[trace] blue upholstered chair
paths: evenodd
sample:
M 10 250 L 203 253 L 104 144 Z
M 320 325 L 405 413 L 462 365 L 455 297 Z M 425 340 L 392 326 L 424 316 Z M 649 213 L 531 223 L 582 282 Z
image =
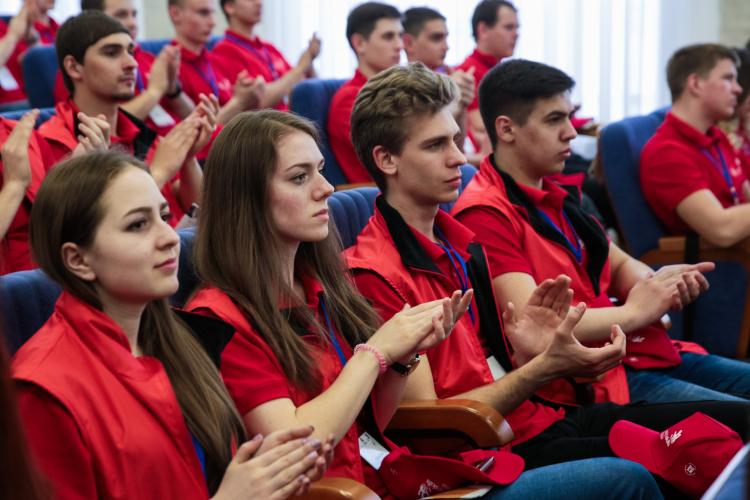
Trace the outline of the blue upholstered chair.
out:
M 639 181 L 639 164 L 641 150 L 662 122 L 667 110 L 661 109 L 647 115 L 627 118 L 609 125 L 601 132 L 600 149 L 607 188 L 614 208 L 627 251 L 634 257 L 654 266 L 685 262 L 685 237 L 668 237 L 664 227 L 654 214 L 642 194 Z M 748 291 L 748 271 L 750 267 L 750 255 L 738 249 L 711 249 L 702 242 L 699 260 L 717 261 L 717 270 L 707 275 L 712 288 L 694 303 L 693 328 L 694 339 L 716 355 L 746 357 L 750 335 L 750 295 Z M 674 338 L 683 338 L 682 314 L 670 313 L 674 324 L 669 333 Z
M 35 128 L 38 128 L 41 124 L 45 122 L 52 117 L 55 113 L 55 108 L 51 107 L 52 108 L 40 108 L 40 114 L 35 124 Z M 30 110 L 19 110 L 17 111 L 12 111 L 0 113 L 0 116 L 7 119 L 16 121 L 21 119 L 24 114 Z
M 18 272 L 0 276 L 0 320 L 2 320 L 2 334 L 6 336 L 8 350 L 12 354 L 44 324 L 53 312 L 54 305 L 61 292 L 61 287 L 40 270 Z M 180 287 L 171 300 L 174 305 L 182 305 L 199 284 L 192 263 L 192 247 L 195 235 L 193 228 L 179 231 L 181 242 L 179 273 Z
M 336 92 L 347 80 L 307 79 L 296 85 L 291 94 L 290 101 L 290 107 L 291 111 L 315 122 L 320 133 L 321 143 L 321 151 L 325 160 L 325 176 L 332 185 L 336 186 L 348 183 L 329 146 L 326 128 L 331 100 Z
M 53 95 L 58 65 L 55 46 L 40 46 L 29 49 L 25 54 L 22 61 L 22 66 L 26 91 L 31 106 L 37 108 L 45 108 L 54 106 L 54 99 Z

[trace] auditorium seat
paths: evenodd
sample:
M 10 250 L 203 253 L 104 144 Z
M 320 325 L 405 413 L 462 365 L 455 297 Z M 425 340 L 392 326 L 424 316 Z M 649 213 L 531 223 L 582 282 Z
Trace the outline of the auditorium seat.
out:
M 55 82 L 58 66 L 55 48 L 54 46 L 40 46 L 29 49 L 25 54 L 22 61 L 22 66 L 24 77 L 24 84 L 30 105 L 35 108 L 40 108 L 53 107 L 55 103 L 53 95 Z
M 667 112 L 665 107 L 644 116 L 630 117 L 611 124 L 603 129 L 600 139 L 600 150 L 607 188 L 613 205 L 625 248 L 631 255 L 654 267 L 685 262 L 685 237 L 668 237 L 664 227 L 650 208 L 641 191 L 638 172 L 641 150 L 662 122 Z M 698 260 L 717 261 L 717 269 L 707 275 L 711 288 L 692 305 L 692 332 L 684 326 L 685 314 L 669 312 L 674 324 L 668 333 L 677 339 L 685 338 L 685 333 L 692 333 L 692 338 L 714 354 L 742 358 L 746 357 L 750 338 L 750 294 L 748 289 L 750 264 L 750 254 L 737 248 L 723 249 L 710 249 L 703 241 Z
M 164 38 L 162 39 L 157 39 L 141 40 L 137 42 L 141 49 L 156 55 L 160 52 L 163 47 L 171 42 L 171 39 Z M 216 43 L 224 37 L 222 36 L 212 36 L 209 40 L 206 45 L 208 50 L 211 50 Z
M 332 185 L 337 186 L 348 183 L 329 146 L 326 128 L 331 100 L 336 92 L 347 80 L 333 79 L 308 79 L 301 82 L 294 87 L 290 97 L 290 110 L 316 123 L 320 134 L 321 144 L 321 151 L 325 160 L 325 176 Z
M 35 124 L 35 128 L 38 128 L 41 124 L 45 122 L 55 114 L 55 110 L 54 106 L 49 108 L 39 108 L 40 114 Z M 0 116 L 7 119 L 16 121 L 20 120 L 23 115 L 30 110 L 19 110 L 17 111 L 12 111 L 0 113 Z

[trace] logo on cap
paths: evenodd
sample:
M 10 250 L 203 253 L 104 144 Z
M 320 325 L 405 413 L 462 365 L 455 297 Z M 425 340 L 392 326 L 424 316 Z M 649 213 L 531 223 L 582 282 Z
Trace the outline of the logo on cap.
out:
M 690 476 L 694 476 L 696 474 L 697 468 L 693 463 L 687 463 L 684 468 L 685 475 L 686 474 Z
M 682 430 L 673 432 L 670 436 L 669 431 L 664 431 L 660 433 L 660 438 L 664 440 L 667 447 L 671 446 L 674 443 L 682 436 Z

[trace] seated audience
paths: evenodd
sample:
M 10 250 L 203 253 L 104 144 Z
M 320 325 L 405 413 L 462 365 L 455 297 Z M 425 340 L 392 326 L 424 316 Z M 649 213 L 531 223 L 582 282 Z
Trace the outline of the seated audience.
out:
M 667 405 L 601 405 L 563 410 L 529 399 L 538 388 L 561 375 L 597 375 L 618 364 L 624 353 L 625 337 L 618 325 L 608 326 L 610 344 L 597 348 L 583 347 L 573 335 L 574 328 L 586 309 L 582 303 L 570 310 L 572 294 L 568 289 L 569 279 L 563 276 L 540 283 L 525 308 L 512 309 L 504 316 L 508 337 L 513 347 L 527 336 L 535 334 L 546 341 L 540 354 L 513 371 L 491 287 L 492 261 L 488 263 L 482 247 L 472 232 L 440 209 L 439 204 L 455 201 L 461 180 L 460 165 L 466 161 L 454 141 L 459 129 L 448 108 L 457 91 L 449 79 L 427 70 L 422 64 L 389 69 L 370 79 L 358 96 L 352 115 L 352 138 L 358 153 L 383 193 L 376 201 L 376 212 L 346 256 L 359 290 L 369 299 L 385 321 L 407 305 L 448 295 L 456 288 L 474 296 L 466 314 L 457 319 L 450 337 L 430 349 L 408 379 L 404 399 L 464 398 L 480 400 L 500 410 L 515 435 L 511 448 L 523 456 L 529 468 L 592 457 L 612 456 L 607 434 L 611 426 L 620 419 L 639 421 L 658 430 L 700 411 L 717 411 L 743 430 L 742 415 L 747 412 L 748 403 L 691 403 Z M 592 475 L 585 480 L 592 497 L 615 495 L 603 475 L 598 482 L 595 462 L 590 464 Z M 504 68 L 504 64 L 486 76 L 494 82 L 493 73 Z M 494 381 L 503 366 L 508 373 Z M 495 358 L 487 361 L 485 351 L 491 352 Z
M 184 93 L 179 79 L 180 59 L 180 49 L 171 45 L 165 46 L 157 56 L 136 45 L 132 55 L 137 61 L 135 98 L 122 104 L 121 107 L 162 135 L 166 135 L 176 123 L 187 117 L 194 108 L 194 102 Z M 134 0 L 81 0 L 81 10 L 98 10 L 120 21 L 128 30 L 133 41 L 137 39 L 138 26 L 136 9 Z M 55 84 L 55 102 L 66 100 L 69 94 L 64 84 L 61 73 L 59 73 Z
M 309 42 L 307 48 L 300 58 L 296 66 L 292 66 L 274 45 L 253 33 L 254 28 L 261 20 L 262 0 L 221 0 L 221 6 L 229 25 L 224 38 L 215 45 L 211 52 L 211 59 L 215 67 L 232 81 L 245 70 L 250 78 L 261 77 L 265 82 L 265 87 L 258 107 L 288 110 L 288 99 L 294 86 L 305 78 L 314 76 L 313 62 L 320 52 L 320 41 L 315 34 Z
M 569 97 L 574 81 L 559 69 L 525 60 L 502 63 L 488 73 L 480 87 L 480 107 L 494 150 L 452 209 L 458 219 L 474 232 L 488 253 L 496 299 L 504 308 L 510 301 L 523 310 L 538 283 L 563 273 L 570 277 L 575 302 L 584 302 L 589 308 L 574 332 L 580 342 L 593 344 L 607 341 L 612 323 L 620 325 L 627 335 L 627 353 L 623 364 L 592 386 L 560 379 L 541 394 L 549 399 L 561 403 L 581 402 L 576 393 L 592 391 L 595 401 L 635 401 L 736 400 L 750 397 L 750 364 L 708 354 L 697 343 L 671 341 L 659 319 L 673 307 L 680 308 L 696 299 L 709 285 L 702 273 L 713 269 L 713 263 L 666 266 L 656 272 L 609 241 L 602 227 L 581 209 L 578 188 L 559 185 L 545 177 L 561 171 L 576 133 L 570 121 L 573 108 Z M 523 362 L 523 354 L 535 355 L 549 342 L 540 335 L 516 340 L 516 361 Z M 610 296 L 619 300 L 614 306 Z
M 40 185 L 53 161 L 48 145 L 33 129 L 35 122 L 40 113 L 35 110 L 25 114 L 20 121 L 16 122 L 0 117 L 0 173 L 2 180 L 0 194 L 0 275 L 17 271 L 35 268 L 31 258 L 28 240 L 28 226 L 31 208 Z
M 672 98 L 672 108 L 659 128 L 642 150 L 640 165 L 640 181 L 645 198 L 671 234 L 695 233 L 712 244 L 723 247 L 730 246 L 750 236 L 750 188 L 748 173 L 723 132 L 716 126 L 718 122 L 732 117 L 738 104 L 738 97 L 742 91 L 737 82 L 737 57 L 729 48 L 714 44 L 703 44 L 684 47 L 673 54 L 667 66 L 667 80 Z
M 18 351 L 12 360 L 12 376 L 16 383 L 21 418 L 37 463 L 53 484 L 56 498 L 196 498 L 285 498 L 303 490 L 326 466 L 319 442 L 304 440 L 313 429 L 300 427 L 245 441 L 244 427 L 212 361 L 219 353 L 206 351 L 187 325 L 171 311 L 166 298 L 177 290 L 180 238 L 168 224 L 168 205 L 143 164 L 129 156 L 108 152 L 76 157 L 55 167 L 42 184 L 32 211 L 31 244 L 40 267 L 64 288 L 51 317 Z
M 452 113 L 462 132 L 457 142 L 462 146 L 465 138 L 466 114 L 468 106 L 475 100 L 475 81 L 473 75 L 475 69 L 470 67 L 468 71 L 454 70 L 444 64 L 448 48 L 447 38 L 448 32 L 444 16 L 437 11 L 428 7 L 414 7 L 405 11 L 402 18 L 404 33 L 403 37 L 404 49 L 408 62 L 421 62 L 434 71 L 450 75 L 459 88 L 460 94 L 452 106 Z
M 363 183 L 373 181 L 355 154 L 350 135 L 350 116 L 356 95 L 369 78 L 383 70 L 399 63 L 401 50 L 403 48 L 402 37 L 401 15 L 395 7 L 377 2 L 367 2 L 356 7 L 348 14 L 346 33 L 347 39 L 357 58 L 358 64 L 354 77 L 343 85 L 336 93 L 331 102 L 328 118 L 327 130 L 330 147 L 335 158 L 349 183 Z
M 29 108 L 24 87 L 22 64 L 22 60 L 27 50 L 35 46 L 54 44 L 58 24 L 47 14 L 55 5 L 55 0 L 24 0 L 20 11 L 7 25 L 0 19 L 0 111 Z
M 118 21 L 100 11 L 89 10 L 67 20 L 61 27 L 56 43 L 58 63 L 72 97 L 56 106 L 56 114 L 41 126 L 40 133 L 50 145 L 54 159 L 58 161 L 69 154 L 94 149 L 106 149 L 111 145 L 124 150 L 149 164 L 151 173 L 169 201 L 174 225 L 197 199 L 203 174 L 194 156 L 208 143 L 214 128 L 218 106 L 214 97 L 201 96 L 200 104 L 188 118 L 184 120 L 162 139 L 142 122 L 119 106 L 134 97 L 137 63 L 132 54 L 135 47 L 128 30 Z
M 176 36 L 172 43 L 180 48 L 180 76 L 183 92 L 195 102 L 199 102 L 201 94 L 216 96 L 221 107 L 217 117 L 219 123 L 225 124 L 239 112 L 259 107 L 264 90 L 264 83 L 262 77 L 251 78 L 247 70 L 240 72 L 232 81 L 219 69 L 206 46 L 215 25 L 215 8 L 213 0 L 168 0 L 169 14 Z
M 467 123 L 468 136 L 472 140 L 475 150 L 482 156 L 489 154 L 492 148 L 479 111 L 478 94 L 478 86 L 488 71 L 496 65 L 500 60 L 512 56 L 519 36 L 518 32 L 519 28 L 517 9 L 511 2 L 503 0 L 482 0 L 476 5 L 472 17 L 472 34 L 476 44 L 475 50 L 456 69 L 467 71 L 473 68 L 473 74 L 476 84 L 475 100 L 468 106 Z

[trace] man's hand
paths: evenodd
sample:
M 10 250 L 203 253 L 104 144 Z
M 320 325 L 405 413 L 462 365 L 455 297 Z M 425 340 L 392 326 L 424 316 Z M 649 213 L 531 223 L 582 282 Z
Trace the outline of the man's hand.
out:
M 243 70 L 238 76 L 233 89 L 233 95 L 238 99 L 243 110 L 258 109 L 263 95 L 265 91 L 265 82 L 261 76 L 254 78 L 249 77 L 247 71 Z
M 503 315 L 505 333 L 514 350 L 514 359 L 518 366 L 522 366 L 548 348 L 553 339 L 557 329 L 566 317 L 570 308 L 573 294 L 569 287 L 571 279 L 563 274 L 554 279 L 548 279 L 544 281 L 535 288 L 526 305 L 518 315 L 512 302 L 507 304 L 507 308 Z
M 470 67 L 468 71 L 457 70 L 450 74 L 450 78 L 457 84 L 460 93 L 459 102 L 461 108 L 466 109 L 474 99 L 475 95 L 475 90 L 474 67 Z
M 28 151 L 30 138 L 32 134 L 35 123 L 39 115 L 39 111 L 35 109 L 26 113 L 16 125 L 6 140 L 0 152 L 3 164 L 3 186 L 17 184 L 20 191 L 24 192 L 30 183 L 32 178 Z
M 110 125 L 105 116 L 101 114 L 94 117 L 89 116 L 81 112 L 76 115 L 79 121 L 78 134 L 77 138 L 79 143 L 73 151 L 72 156 L 78 156 L 78 155 L 95 151 L 105 151 L 109 149 L 110 145 Z
M 171 57 L 169 54 L 179 47 L 168 45 L 163 48 L 155 59 L 150 70 L 147 91 L 151 92 L 157 99 L 161 99 L 167 91 L 170 85 L 169 76 L 169 68 Z

